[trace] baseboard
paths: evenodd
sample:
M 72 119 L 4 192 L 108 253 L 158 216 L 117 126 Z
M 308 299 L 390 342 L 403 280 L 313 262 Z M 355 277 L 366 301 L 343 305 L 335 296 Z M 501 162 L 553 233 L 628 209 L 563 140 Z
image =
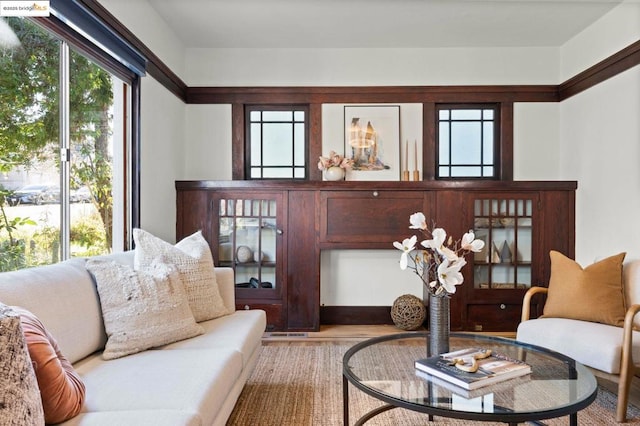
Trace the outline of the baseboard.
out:
M 320 324 L 333 325 L 374 325 L 393 324 L 391 317 L 391 306 L 320 306 Z

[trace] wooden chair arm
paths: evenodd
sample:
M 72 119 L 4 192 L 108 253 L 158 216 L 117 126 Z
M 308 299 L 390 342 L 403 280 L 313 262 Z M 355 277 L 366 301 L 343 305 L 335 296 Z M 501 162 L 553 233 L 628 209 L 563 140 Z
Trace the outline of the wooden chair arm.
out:
M 635 369 L 633 364 L 632 355 L 632 341 L 633 335 L 632 331 L 634 326 L 633 322 L 636 314 L 640 311 L 640 304 L 635 304 L 628 308 L 625 315 L 623 335 L 622 357 L 621 366 L 621 376 L 634 373 Z
M 547 287 L 534 286 L 529 289 L 525 294 L 523 299 L 523 303 L 521 321 L 522 322 L 526 321 L 530 319 L 531 301 L 534 294 L 541 293 L 545 294 L 549 291 Z

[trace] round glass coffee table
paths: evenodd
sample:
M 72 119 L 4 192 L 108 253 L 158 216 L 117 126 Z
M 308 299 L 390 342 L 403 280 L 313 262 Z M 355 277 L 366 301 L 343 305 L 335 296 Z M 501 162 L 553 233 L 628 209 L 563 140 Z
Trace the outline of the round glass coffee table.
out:
M 520 422 L 529 422 L 570 415 L 570 425 L 577 425 L 577 412 L 593 402 L 597 394 L 597 382 L 592 373 L 583 365 L 568 357 L 541 347 L 521 343 L 511 339 L 466 333 L 452 333 L 450 340 L 450 351 L 472 347 L 482 347 L 525 362 L 532 367 L 532 373 L 471 391 L 467 391 L 449 383 L 435 379 L 418 371 L 413 365 L 416 360 L 427 356 L 427 332 L 410 332 L 377 337 L 358 343 L 347 351 L 343 358 L 343 410 L 344 426 L 349 425 L 349 383 L 369 395 L 386 403 L 362 416 L 355 424 L 361 425 L 382 412 L 399 407 L 428 414 L 430 420 L 435 416 L 481 421 L 503 422 L 515 425 Z

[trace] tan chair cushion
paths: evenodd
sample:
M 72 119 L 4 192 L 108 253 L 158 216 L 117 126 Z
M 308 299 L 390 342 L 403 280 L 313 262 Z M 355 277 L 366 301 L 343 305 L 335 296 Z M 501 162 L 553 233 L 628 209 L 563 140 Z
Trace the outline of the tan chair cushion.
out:
M 584 268 L 573 260 L 556 251 L 550 251 L 551 274 L 547 299 L 542 316 L 574 319 L 620 326 L 624 324 L 625 309 L 622 280 L 622 264 L 626 253 L 622 253 L 609 257 Z

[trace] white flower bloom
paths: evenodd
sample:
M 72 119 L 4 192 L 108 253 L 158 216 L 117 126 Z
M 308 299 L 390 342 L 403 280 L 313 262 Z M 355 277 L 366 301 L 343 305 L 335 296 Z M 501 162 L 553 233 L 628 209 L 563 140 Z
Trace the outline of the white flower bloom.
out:
M 411 224 L 410 229 L 419 229 L 426 230 L 427 228 L 425 215 L 422 212 L 418 212 L 411 215 L 409 220 Z
M 446 259 L 451 263 L 457 261 L 459 258 L 455 252 L 449 248 L 444 246 L 441 246 L 437 251 Z
M 470 230 L 469 232 L 464 234 L 461 241 L 461 249 L 468 250 L 474 252 L 480 252 L 484 247 L 485 243 L 483 240 L 475 239 L 474 233 Z
M 426 248 L 435 250 L 439 251 L 443 245 L 446 239 L 446 231 L 441 228 L 435 228 L 432 232 L 433 239 L 429 240 L 425 240 L 420 243 Z
M 456 286 L 462 284 L 464 280 L 464 278 L 460 270 L 467 262 L 463 259 L 459 259 L 458 261 L 451 263 L 448 261 L 443 261 L 438 267 L 438 279 L 444 289 L 450 294 L 456 293 Z
M 403 252 L 401 256 L 400 263 L 400 267 L 403 271 L 407 268 L 408 264 L 408 256 L 410 252 L 414 250 L 417 241 L 417 237 L 415 235 L 407 239 L 404 239 L 402 243 L 396 242 L 393 243 L 394 247 L 402 251 Z

